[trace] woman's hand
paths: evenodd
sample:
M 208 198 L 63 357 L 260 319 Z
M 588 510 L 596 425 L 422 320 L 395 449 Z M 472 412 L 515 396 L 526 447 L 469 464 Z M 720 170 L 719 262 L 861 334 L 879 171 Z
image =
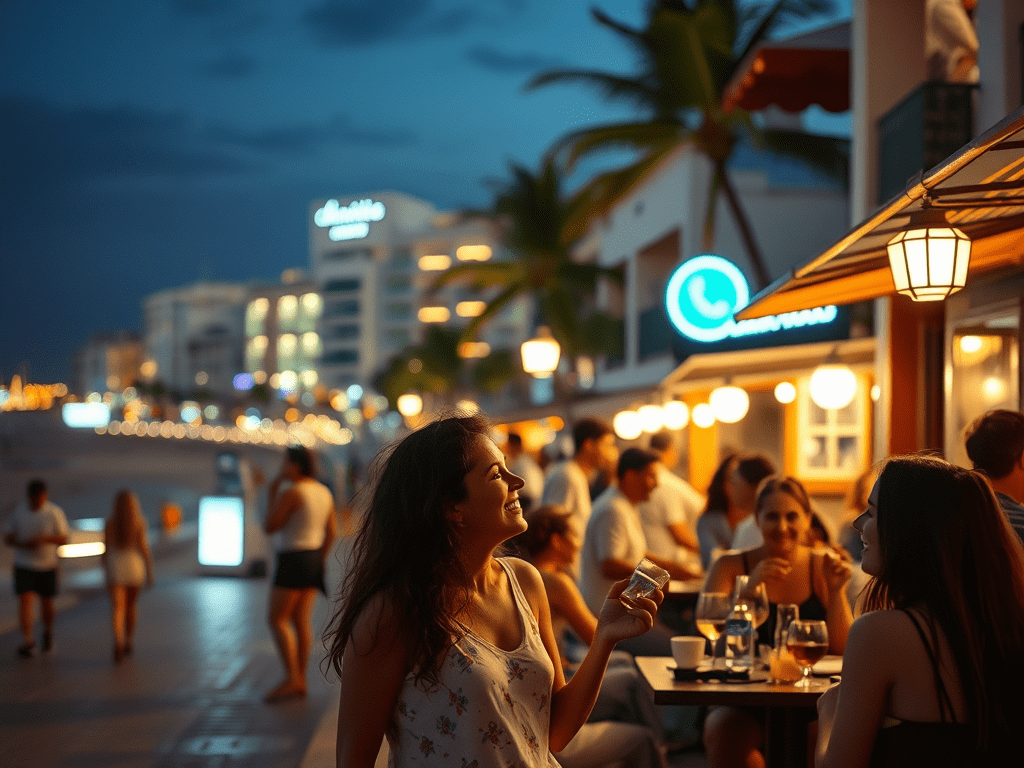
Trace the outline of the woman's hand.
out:
M 831 550 L 825 550 L 822 554 L 823 574 L 830 593 L 834 593 L 844 590 L 852 577 L 852 570 L 849 562 Z
M 629 607 L 618 598 L 629 583 L 629 578 L 614 583 L 603 605 L 598 618 L 598 624 L 595 639 L 596 643 L 603 640 L 613 644 L 621 640 L 641 635 L 653 626 L 658 607 L 664 599 L 662 590 L 656 590 L 647 598 L 638 598 L 633 607 Z
M 780 581 L 786 578 L 792 570 L 792 565 L 787 559 L 776 557 L 765 557 L 752 569 L 749 575 L 750 579 L 750 586 L 754 586 L 759 583 L 766 583 L 770 580 L 776 580 Z

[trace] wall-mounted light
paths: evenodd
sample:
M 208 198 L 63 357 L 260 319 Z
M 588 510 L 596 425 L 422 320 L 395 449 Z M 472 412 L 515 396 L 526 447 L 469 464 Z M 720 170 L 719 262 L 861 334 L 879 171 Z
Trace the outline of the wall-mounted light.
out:
M 542 326 L 537 329 L 537 336 L 521 344 L 521 352 L 523 367 L 525 372 L 537 378 L 546 378 L 551 376 L 557 368 L 560 354 L 560 344 L 552 337 L 549 327 Z
M 844 408 L 852 402 L 856 394 L 858 385 L 856 377 L 852 370 L 841 362 L 837 354 L 834 350 L 813 372 L 810 378 L 809 387 L 811 400 L 822 409 L 831 410 Z
M 912 213 L 907 229 L 891 239 L 887 245 L 891 271 L 896 290 L 916 301 L 933 301 L 942 300 L 965 286 L 967 277 L 972 242 L 962 231 L 949 225 L 944 212 L 930 207 L 926 197 L 924 209 Z
M 709 397 L 709 403 L 716 420 L 723 423 L 736 423 L 743 419 L 749 410 L 749 397 L 745 390 L 739 387 L 729 384 L 713 389 Z

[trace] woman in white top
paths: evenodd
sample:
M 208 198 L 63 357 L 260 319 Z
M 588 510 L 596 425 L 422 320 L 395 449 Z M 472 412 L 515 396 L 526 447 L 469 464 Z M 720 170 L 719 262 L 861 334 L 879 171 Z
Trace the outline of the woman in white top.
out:
M 316 479 L 312 454 L 300 446 L 287 449 L 281 472 L 269 485 L 268 515 L 264 528 L 268 534 L 278 533 L 277 562 L 270 597 L 268 620 L 286 672 L 286 679 L 265 695 L 264 700 L 270 702 L 306 695 L 306 669 L 312 643 L 311 613 L 316 591 L 326 592 L 324 581 L 324 564 L 331 545 L 337 535 L 337 523 L 333 498 L 330 490 Z M 292 484 L 281 493 L 280 486 L 286 481 Z
M 629 609 L 616 598 L 629 582 L 617 582 L 603 607 L 589 652 L 570 681 L 565 682 L 543 582 L 536 568 L 519 559 L 499 556 L 502 543 L 526 529 L 518 496 L 523 481 L 507 469 L 502 452 L 490 439 L 488 422 L 479 416 L 442 418 L 414 432 L 378 456 L 373 465 L 374 481 L 334 619 L 329 630 L 330 659 L 341 680 L 336 762 L 348 768 L 371 768 L 386 735 L 392 766 L 557 767 L 553 753 L 563 750 L 587 719 L 594 704 L 613 646 L 620 640 L 643 633 L 652 626 L 661 592 Z
M 111 601 L 111 616 L 114 639 L 113 657 L 116 664 L 133 652 L 133 640 L 137 616 L 136 602 L 140 589 L 144 584 L 151 587 L 153 583 L 153 563 L 147 537 L 147 526 L 137 498 L 131 491 L 124 489 L 116 495 L 112 514 L 106 520 L 104 532 L 105 549 L 102 558 L 108 591 Z

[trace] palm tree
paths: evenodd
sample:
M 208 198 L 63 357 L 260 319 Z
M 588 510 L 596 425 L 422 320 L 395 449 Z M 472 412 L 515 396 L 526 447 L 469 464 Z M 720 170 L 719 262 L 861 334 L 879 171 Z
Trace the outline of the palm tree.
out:
M 621 271 L 591 263 L 579 263 L 572 258 L 572 246 L 582 236 L 589 221 L 588 198 L 579 196 L 568 196 L 563 192 L 564 176 L 554 159 L 546 158 L 537 176 L 521 165 L 512 163 L 510 167 L 511 179 L 499 189 L 492 210 L 485 212 L 467 212 L 467 216 L 486 216 L 500 228 L 505 246 L 513 255 L 510 261 L 468 262 L 452 267 L 435 279 L 434 288 L 455 282 L 469 283 L 475 290 L 498 289 L 482 313 L 470 322 L 463 333 L 463 340 L 474 339 L 480 328 L 512 303 L 525 296 L 535 298 L 538 324 L 547 325 L 568 359 L 574 362 L 580 355 L 620 354 L 623 346 L 621 320 L 593 308 L 597 286 L 602 279 L 622 283 Z
M 596 9 L 591 11 L 596 21 L 621 36 L 637 54 L 640 70 L 634 76 L 575 69 L 549 71 L 532 78 L 527 88 L 572 81 L 595 89 L 608 99 L 633 105 L 644 115 L 642 120 L 585 128 L 566 135 L 555 145 L 555 153 L 565 152 L 570 169 L 584 156 L 610 149 L 630 149 L 638 158 L 627 167 L 597 175 L 579 194 L 591 208 L 605 209 L 683 143 L 693 146 L 711 162 L 712 170 L 703 237 L 706 248 L 714 238 L 714 214 L 719 193 L 723 194 L 739 230 L 758 281 L 764 288 L 770 281 L 768 270 L 727 169 L 738 141 L 745 133 L 771 152 L 798 158 L 834 177 L 843 177 L 848 162 L 843 141 L 784 130 L 757 130 L 749 114 L 738 108 L 726 114 L 722 107 L 724 89 L 749 52 L 783 23 L 827 11 L 827 0 L 778 0 L 767 9 L 737 0 L 655 0 L 649 7 L 646 28 L 632 29 Z

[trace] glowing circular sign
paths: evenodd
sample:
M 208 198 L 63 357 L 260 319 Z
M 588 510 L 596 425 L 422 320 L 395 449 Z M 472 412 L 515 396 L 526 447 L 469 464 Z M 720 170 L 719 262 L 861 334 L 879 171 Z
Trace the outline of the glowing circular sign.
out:
M 749 287 L 741 271 L 732 263 L 721 257 L 712 255 L 701 255 L 687 261 L 675 270 L 670 278 L 666 290 L 666 305 L 670 321 L 680 333 L 694 340 L 705 342 L 718 341 L 730 336 L 734 325 L 733 314 L 749 302 Z
M 743 273 L 731 262 L 716 255 L 701 255 L 685 262 L 671 275 L 666 288 L 666 307 L 669 320 L 677 331 L 691 340 L 708 343 L 733 338 L 771 333 L 834 322 L 838 315 L 837 307 L 832 305 L 737 321 L 732 316 L 747 305 L 750 299 L 749 288 Z

